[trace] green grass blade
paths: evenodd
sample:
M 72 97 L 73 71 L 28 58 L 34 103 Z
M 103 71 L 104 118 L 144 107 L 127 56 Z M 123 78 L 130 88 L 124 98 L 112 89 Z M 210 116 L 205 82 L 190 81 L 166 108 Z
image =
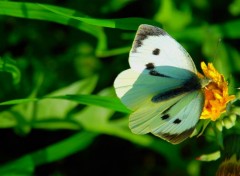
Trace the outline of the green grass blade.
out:
M 20 82 L 21 74 L 21 73 L 19 69 L 16 64 L 16 62 L 8 57 L 2 57 L 4 58 L 0 59 L 0 71 L 5 72 L 7 72 L 11 74 L 13 78 L 13 82 L 14 84 L 18 84 Z
M 36 101 L 40 100 L 37 98 L 28 98 L 24 99 L 21 99 L 11 100 L 0 103 L 0 105 L 14 105 L 27 103 Z
M 78 104 L 90 105 L 94 105 L 104 107 L 117 111 L 125 113 L 130 113 L 130 110 L 129 110 L 121 103 L 119 99 L 111 97 L 105 97 L 94 95 L 65 95 L 61 96 L 50 96 L 42 98 L 37 98 L 23 99 L 19 99 L 7 101 L 0 103 L 0 105 L 10 105 L 27 103 L 41 100 L 46 99 L 58 99 L 74 101 L 80 103 Z
M 103 27 L 116 28 L 120 29 L 135 30 L 137 29 L 139 25 L 144 23 L 149 24 L 157 25 L 159 26 L 160 24 L 151 20 L 140 18 L 131 18 L 113 19 L 100 19 L 83 17 L 79 16 L 76 14 L 73 15 L 67 14 L 51 7 L 47 5 L 39 4 L 39 6 L 40 6 L 59 15 L 61 15 L 71 19 L 75 19 L 89 24 Z
M 103 19 L 89 18 L 79 12 L 74 10 L 56 6 L 51 5 L 47 5 L 32 3 L 17 2 L 1 1 L 0 4 L 0 15 L 6 15 L 24 18 L 35 19 L 42 20 L 51 21 L 67 25 L 71 25 L 75 27 L 80 28 L 85 31 L 90 33 L 96 37 L 99 33 L 98 28 L 93 26 L 97 26 L 115 28 L 133 30 L 137 29 L 138 25 L 145 23 L 150 24 L 154 24 L 159 26 L 160 24 L 155 22 L 151 20 L 140 18 L 134 18 L 112 19 Z M 88 26 L 80 26 L 83 24 L 78 22 L 83 22 L 91 25 Z
M 77 11 L 70 9 L 60 7 L 51 5 L 46 5 L 47 7 L 52 9 L 53 10 L 66 14 L 66 16 L 56 14 L 57 13 L 53 13 L 45 8 L 35 3 L 14 2 L 4 1 L 0 1 L 0 15 L 6 15 L 16 17 L 41 20 L 54 22 L 75 27 L 88 33 L 96 37 L 102 36 L 102 30 L 98 27 L 86 24 L 76 20 L 70 18 L 66 18 L 67 15 L 71 16 L 71 15 L 75 14 L 79 16 L 84 17 L 85 15 Z
M 122 104 L 118 98 L 112 97 L 107 97 L 95 95 L 65 95 L 63 96 L 59 96 L 47 97 L 50 98 L 54 98 L 68 100 L 75 101 L 81 104 L 88 105 L 94 105 L 104 107 L 117 111 L 126 113 L 130 113 L 130 110 L 129 110 Z
M 46 129 L 48 128 L 53 129 L 61 128 L 68 129 L 66 128 L 73 129 L 79 129 L 79 125 L 75 124 L 71 122 L 64 121 L 66 117 L 68 112 L 70 111 L 79 104 L 76 102 L 65 100 L 45 98 L 36 98 L 32 97 L 34 98 L 20 99 L 12 100 L 0 103 L 0 105 L 12 105 L 17 104 L 8 110 L 6 110 L 0 113 L 1 118 L 0 119 L 0 128 L 17 127 L 24 132 L 29 132 L 30 127 L 33 126 L 38 128 L 43 127 Z M 67 86 L 57 90 L 47 95 L 49 96 L 57 96 L 69 94 L 90 94 L 95 87 L 98 79 L 96 76 L 94 76 L 78 81 Z M 48 123 L 44 120 L 52 119 L 56 120 Z M 43 126 L 44 122 L 46 124 Z M 41 122 L 43 123 L 36 123 Z

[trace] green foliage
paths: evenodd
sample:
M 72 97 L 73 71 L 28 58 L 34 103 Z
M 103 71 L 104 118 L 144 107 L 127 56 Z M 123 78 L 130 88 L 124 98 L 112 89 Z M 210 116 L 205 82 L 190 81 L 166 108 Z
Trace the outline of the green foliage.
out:
M 182 144 L 174 146 L 150 135 L 135 135 L 129 130 L 127 114 L 131 112 L 122 105 L 115 95 L 112 85 L 117 74 L 129 67 L 127 59 L 135 31 L 140 24 L 150 24 L 163 27 L 187 49 L 193 58 L 198 68 L 201 61 L 213 62 L 214 66 L 230 81 L 230 94 L 236 94 L 239 86 L 240 66 L 239 41 L 240 35 L 239 0 L 231 2 L 202 1 L 198 0 L 186 1 L 167 0 L 157 1 L 141 1 L 109 0 L 99 1 L 79 0 L 77 1 L 64 1 L 58 4 L 53 0 L 44 5 L 41 1 L 35 2 L 26 2 L 0 1 L 0 32 L 0 58 L 0 100 L 0 127 L 3 138 L 14 130 L 14 137 L 8 140 L 15 141 L 19 138 L 24 141 L 29 135 L 35 143 L 28 143 L 26 149 L 18 143 L 14 149 L 19 149 L 16 155 L 11 155 L 3 150 L 9 147 L 8 152 L 13 150 L 12 146 L 2 140 L 0 151 L 1 158 L 0 175 L 37 175 L 40 169 L 45 166 L 52 167 L 54 163 L 66 162 L 75 156 L 84 157 L 84 153 L 91 153 L 94 147 L 99 148 L 98 154 L 105 149 L 96 143 L 104 136 L 110 136 L 110 139 L 104 140 L 105 144 L 110 140 L 109 145 L 118 149 L 113 152 L 120 153 L 121 157 L 115 157 L 108 162 L 107 171 L 100 170 L 99 174 L 113 175 L 111 169 L 115 162 L 124 167 L 123 171 L 119 171 L 120 175 L 187 175 L 194 176 L 215 174 L 219 162 L 203 163 L 194 159 L 202 154 L 206 160 L 213 160 L 210 155 L 203 155 L 203 153 L 213 153 L 219 150 L 225 131 L 219 136 L 215 127 L 206 132 L 206 139 L 203 137 L 190 139 Z M 56 140 L 51 143 L 47 142 L 48 137 L 43 141 L 44 145 L 39 145 L 37 136 L 33 133 L 44 130 L 50 135 L 56 132 Z M 82 170 L 86 167 L 94 170 L 92 166 L 77 163 L 69 162 L 80 175 L 88 175 Z M 53 171 L 45 174 L 58 175 L 70 175 L 65 167 L 54 167 Z M 120 158 L 133 148 L 134 152 L 126 160 L 135 159 L 132 163 Z M 209 125 L 209 121 L 195 130 L 202 133 Z M 129 141 L 127 149 L 122 149 L 124 140 Z M 66 137 L 61 137 L 63 129 L 70 135 Z M 84 159 L 94 162 L 89 155 Z M 136 159 L 141 161 L 138 165 L 134 165 Z M 233 130 L 240 129 L 237 124 Z M 237 105 L 233 111 L 239 111 Z M 124 139 L 116 143 L 116 139 Z M 131 165 L 131 169 L 125 166 Z M 109 157 L 107 152 L 105 158 Z
M 20 71 L 17 66 L 15 61 L 9 58 L 5 57 L 4 58 L 0 60 L 0 71 L 3 72 L 7 72 L 11 74 L 13 79 L 13 82 L 15 85 L 19 83 L 21 75 Z

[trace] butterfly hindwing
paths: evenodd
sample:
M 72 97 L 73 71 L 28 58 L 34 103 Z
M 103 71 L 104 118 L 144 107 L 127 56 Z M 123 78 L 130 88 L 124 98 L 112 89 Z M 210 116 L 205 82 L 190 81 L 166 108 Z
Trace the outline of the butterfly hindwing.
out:
M 197 72 L 194 64 L 190 56 L 184 48 L 175 40 L 163 30 L 157 27 L 149 25 L 143 24 L 139 26 L 139 27 L 134 40 L 132 48 L 129 55 L 129 59 L 130 67 L 142 73 L 147 67 L 152 68 L 159 66 L 172 66 L 184 69 L 186 69 L 195 73 Z M 156 71 L 160 70 L 155 69 Z
M 129 120 L 129 126 L 132 132 L 136 134 L 145 134 L 151 132 L 152 132 L 151 127 L 152 122 L 157 119 L 161 118 L 161 114 L 165 111 L 170 107 L 179 101 L 185 95 L 181 95 L 161 102 L 155 103 L 151 101 L 151 99 L 146 100 L 144 104 L 131 114 L 130 113 Z M 159 122 L 158 125 L 161 125 Z M 164 121 L 161 122 L 164 123 Z
M 157 119 L 157 118 L 152 121 L 150 125 L 151 131 L 154 135 L 158 136 L 172 143 L 176 144 L 181 142 L 190 136 L 196 125 L 202 112 L 203 107 L 204 103 L 204 95 L 202 91 L 201 90 L 197 90 L 187 94 L 177 102 L 164 112 L 160 114 L 160 118 Z

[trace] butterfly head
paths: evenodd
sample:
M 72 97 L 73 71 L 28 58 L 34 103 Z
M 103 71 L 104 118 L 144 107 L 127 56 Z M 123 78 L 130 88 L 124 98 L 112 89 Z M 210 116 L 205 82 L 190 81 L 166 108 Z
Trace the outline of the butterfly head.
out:
M 203 77 L 202 79 L 201 77 L 200 84 L 201 82 L 201 87 L 204 88 L 207 86 L 208 86 L 208 84 L 212 82 L 212 79 L 206 78 L 208 77 Z

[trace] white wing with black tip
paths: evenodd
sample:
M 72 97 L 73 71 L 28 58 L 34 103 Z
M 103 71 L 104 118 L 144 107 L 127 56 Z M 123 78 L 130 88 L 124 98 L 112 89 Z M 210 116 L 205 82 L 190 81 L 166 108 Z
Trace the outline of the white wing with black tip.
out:
M 139 26 L 139 27 L 134 40 L 132 48 L 129 55 L 129 59 L 130 67 L 135 70 L 142 72 L 148 67 L 150 69 L 159 66 L 171 66 L 180 68 L 188 70 L 192 72 L 197 73 L 196 68 L 190 56 L 184 48 L 175 40 L 169 35 L 164 30 L 154 26 L 143 24 Z M 158 72 L 160 70 L 154 69 Z

